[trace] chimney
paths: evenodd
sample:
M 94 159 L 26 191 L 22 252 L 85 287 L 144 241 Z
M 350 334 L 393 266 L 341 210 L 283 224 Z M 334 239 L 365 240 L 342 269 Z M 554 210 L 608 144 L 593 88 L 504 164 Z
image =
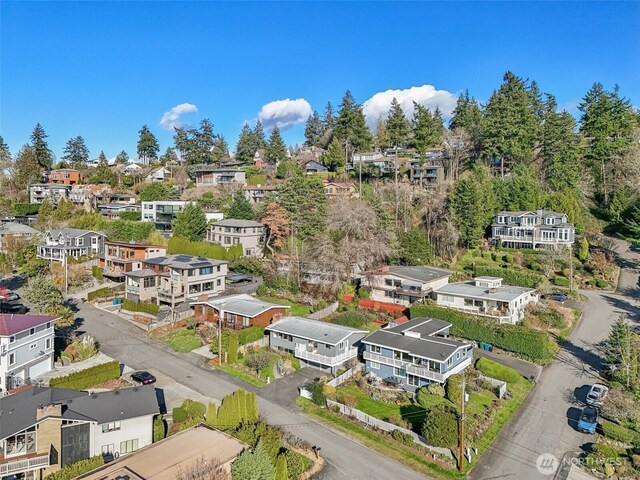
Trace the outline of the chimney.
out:
M 62 405 L 58 404 L 56 405 L 50 404 L 46 406 L 39 406 L 37 409 L 37 420 L 47 417 L 51 416 L 58 417 L 62 416 Z
M 490 288 L 487 291 L 488 294 L 496 294 L 498 291 L 498 289 L 494 287 Z

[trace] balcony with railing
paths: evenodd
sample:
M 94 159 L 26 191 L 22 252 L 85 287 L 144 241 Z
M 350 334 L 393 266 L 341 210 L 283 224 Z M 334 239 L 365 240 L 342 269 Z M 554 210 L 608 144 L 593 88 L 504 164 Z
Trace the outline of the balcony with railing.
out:
M 295 356 L 301 359 L 320 364 L 330 366 L 336 366 L 341 364 L 352 358 L 357 357 L 357 348 L 352 348 L 343 353 L 333 356 L 329 356 L 316 353 L 317 351 L 302 347 L 304 348 L 295 348 Z
M 11 457 L 7 458 L 0 455 L 0 478 L 3 478 L 33 470 L 45 468 L 51 465 L 51 452 L 46 453 L 35 453 L 23 455 L 12 458 Z
M 472 358 L 471 356 L 459 364 L 443 373 L 433 371 L 421 365 L 416 365 L 410 362 L 403 360 L 391 358 L 376 354 L 367 351 L 363 354 L 364 359 L 399 368 L 405 369 L 408 374 L 414 375 L 441 383 L 444 383 L 449 376 L 455 373 L 458 373 L 471 364 Z

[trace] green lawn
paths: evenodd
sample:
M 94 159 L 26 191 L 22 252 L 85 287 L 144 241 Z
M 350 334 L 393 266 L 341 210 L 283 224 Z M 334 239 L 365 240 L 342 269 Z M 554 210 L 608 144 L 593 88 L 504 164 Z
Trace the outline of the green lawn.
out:
M 238 378 L 251 384 L 258 387 L 262 387 L 266 385 L 266 382 L 262 380 L 230 365 L 227 364 L 217 365 L 216 369 L 223 371 Z
M 302 316 L 304 317 L 313 312 L 310 306 L 295 303 L 288 300 L 275 297 L 258 297 L 258 299 L 268 302 L 274 303 L 282 305 L 286 305 L 292 307 L 288 311 L 287 315 L 292 316 Z
M 201 340 L 194 330 L 187 329 L 185 330 L 176 330 L 157 339 L 167 344 L 175 350 L 179 352 L 185 353 L 202 346 Z

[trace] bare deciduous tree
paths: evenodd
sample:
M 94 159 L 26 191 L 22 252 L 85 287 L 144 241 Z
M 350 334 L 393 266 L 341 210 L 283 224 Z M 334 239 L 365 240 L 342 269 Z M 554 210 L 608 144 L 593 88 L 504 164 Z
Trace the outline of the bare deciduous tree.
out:
M 185 468 L 180 467 L 177 473 L 176 480 L 231 480 L 231 476 L 224 468 L 220 461 L 214 458 L 206 459 L 204 457 L 200 457 Z
M 447 156 L 443 159 L 443 163 L 445 176 L 445 180 L 453 182 L 459 177 L 461 163 L 470 156 L 473 146 L 471 135 L 463 128 L 459 127 L 452 130 L 445 130 L 442 137 L 442 142 L 447 152 Z

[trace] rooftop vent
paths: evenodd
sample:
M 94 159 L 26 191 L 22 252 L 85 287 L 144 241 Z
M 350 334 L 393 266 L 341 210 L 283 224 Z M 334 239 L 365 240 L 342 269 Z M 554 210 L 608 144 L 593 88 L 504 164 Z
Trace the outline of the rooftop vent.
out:
M 496 294 L 498 291 L 498 289 L 494 287 L 493 288 L 489 288 L 487 291 L 487 293 L 492 294 Z
M 404 333 L 404 335 L 409 337 L 416 338 L 420 338 L 421 336 L 419 332 L 414 331 L 410 330 L 406 330 Z

